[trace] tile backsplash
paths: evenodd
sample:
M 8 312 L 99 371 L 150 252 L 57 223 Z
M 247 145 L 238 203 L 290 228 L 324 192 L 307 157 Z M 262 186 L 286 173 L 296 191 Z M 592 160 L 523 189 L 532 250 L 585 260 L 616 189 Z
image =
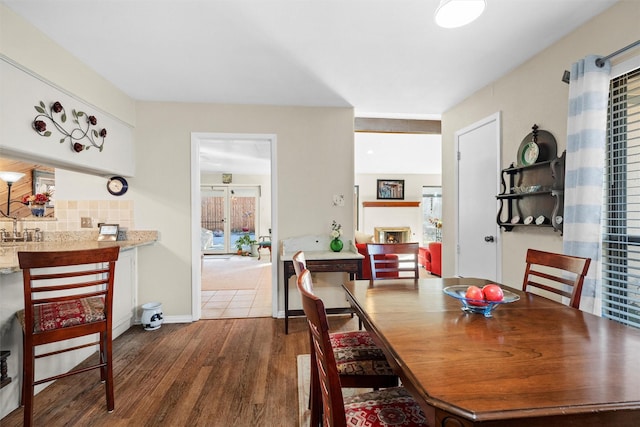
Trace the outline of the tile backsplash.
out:
M 91 217 L 92 225 L 91 229 L 97 229 L 98 223 L 116 223 L 122 228 L 131 230 L 134 228 L 133 217 L 133 200 L 56 200 L 55 203 L 54 217 L 35 218 L 31 217 L 21 218 L 22 226 L 28 228 L 33 228 L 37 227 L 44 231 L 76 231 L 89 230 L 86 228 L 81 228 L 81 217 Z M 11 225 L 5 223 L 10 221 L 5 218 L 0 218 L 0 228 L 4 228 L 11 229 Z

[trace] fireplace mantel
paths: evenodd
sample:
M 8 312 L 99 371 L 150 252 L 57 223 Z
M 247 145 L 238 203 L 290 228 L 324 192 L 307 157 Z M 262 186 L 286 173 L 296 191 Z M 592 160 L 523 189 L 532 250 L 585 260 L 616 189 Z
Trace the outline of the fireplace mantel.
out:
M 419 207 L 421 202 L 419 201 L 364 201 L 362 203 L 363 207 Z

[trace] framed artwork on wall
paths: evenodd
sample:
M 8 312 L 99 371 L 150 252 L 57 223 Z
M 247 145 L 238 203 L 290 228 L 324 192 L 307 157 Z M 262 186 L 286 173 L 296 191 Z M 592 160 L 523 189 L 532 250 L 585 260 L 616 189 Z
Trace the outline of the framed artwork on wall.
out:
M 377 179 L 377 189 L 376 193 L 379 200 L 404 200 L 404 180 L 393 180 Z

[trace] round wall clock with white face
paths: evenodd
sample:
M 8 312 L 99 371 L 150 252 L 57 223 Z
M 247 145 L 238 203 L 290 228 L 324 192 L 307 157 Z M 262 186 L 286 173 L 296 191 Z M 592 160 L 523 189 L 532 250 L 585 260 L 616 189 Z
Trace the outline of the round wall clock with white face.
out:
M 120 196 L 126 193 L 128 189 L 128 183 L 124 177 L 118 176 L 114 176 L 108 180 L 107 185 L 107 189 L 109 193 L 115 196 Z

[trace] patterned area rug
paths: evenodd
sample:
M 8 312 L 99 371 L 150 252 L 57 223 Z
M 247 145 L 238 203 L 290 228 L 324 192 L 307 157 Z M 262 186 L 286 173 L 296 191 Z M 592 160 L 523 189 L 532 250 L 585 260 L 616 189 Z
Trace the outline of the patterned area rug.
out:
M 310 355 L 308 354 L 297 355 L 298 394 L 299 408 L 299 427 L 309 427 L 310 415 L 310 411 L 308 408 L 310 380 Z M 343 397 L 350 396 L 365 392 L 372 391 L 371 389 L 356 389 L 342 388 Z

